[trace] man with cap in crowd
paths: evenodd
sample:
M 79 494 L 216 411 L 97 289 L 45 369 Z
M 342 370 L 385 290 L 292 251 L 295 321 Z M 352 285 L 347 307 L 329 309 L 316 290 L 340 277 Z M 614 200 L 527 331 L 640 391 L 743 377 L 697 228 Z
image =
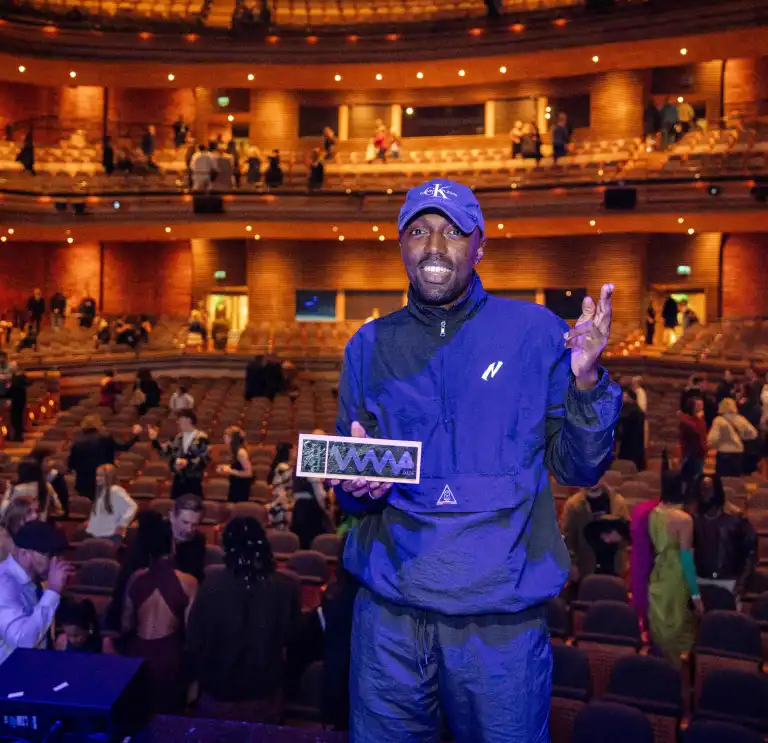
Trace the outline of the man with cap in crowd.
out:
M 67 545 L 66 536 L 54 526 L 46 522 L 34 520 L 26 523 L 14 534 L 14 546 L 9 557 L 0 564 L 0 665 L 17 648 L 47 648 L 52 625 L 61 594 L 74 570 L 69 563 L 55 556 L 63 552 Z M 47 588 L 42 590 L 41 583 L 47 576 Z
M 471 188 L 437 179 L 409 191 L 398 222 L 401 253 L 410 284 L 407 307 L 363 325 L 347 345 L 339 387 L 338 434 L 423 442 L 420 483 L 403 485 L 360 479 L 334 483 L 342 509 L 363 517 L 349 535 L 343 564 L 362 584 L 355 605 L 350 686 L 352 743 L 430 743 L 439 739 L 441 708 L 457 743 L 547 743 L 552 661 L 545 605 L 561 591 L 569 572 L 569 555 L 559 531 L 548 476 L 567 486 L 594 486 L 609 464 L 622 393 L 598 362 L 610 334 L 612 285 L 603 285 L 598 303 L 587 297 L 574 330 L 542 306 L 489 296 L 475 270 L 486 246 L 483 214 Z

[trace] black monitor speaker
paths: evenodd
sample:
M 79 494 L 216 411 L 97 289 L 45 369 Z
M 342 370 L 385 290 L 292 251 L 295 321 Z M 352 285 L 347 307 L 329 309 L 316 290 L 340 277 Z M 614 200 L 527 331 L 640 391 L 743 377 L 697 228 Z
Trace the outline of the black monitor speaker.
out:
M 2 665 L 0 675 L 0 739 L 33 743 L 56 741 L 63 743 L 96 740 L 116 743 L 143 730 L 150 719 L 150 702 L 146 670 L 141 659 L 119 656 L 16 649 Z
M 637 203 L 637 190 L 634 188 L 607 188 L 604 193 L 604 207 L 608 210 L 631 210 L 635 208 Z
M 199 194 L 193 196 L 193 211 L 197 214 L 221 214 L 224 212 L 222 196 L 210 194 Z

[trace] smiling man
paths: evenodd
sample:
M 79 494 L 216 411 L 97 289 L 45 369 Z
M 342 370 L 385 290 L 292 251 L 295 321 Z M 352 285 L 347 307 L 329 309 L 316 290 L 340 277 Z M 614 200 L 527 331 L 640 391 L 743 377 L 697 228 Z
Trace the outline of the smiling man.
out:
M 544 604 L 562 589 L 569 571 L 569 557 L 558 528 L 548 474 L 567 485 L 595 485 L 609 463 L 622 394 L 598 363 L 610 331 L 612 285 L 603 286 L 598 304 L 586 298 L 578 326 L 573 330 L 542 306 L 488 296 L 475 270 L 485 251 L 484 217 L 471 189 L 442 179 L 414 188 L 408 193 L 398 221 L 402 256 L 410 283 L 407 307 L 364 325 L 347 346 L 339 389 L 338 434 L 423 441 L 420 484 L 391 486 L 362 479 L 335 486 L 344 510 L 364 517 L 350 534 L 344 556 L 345 566 L 363 583 L 355 605 L 351 673 L 351 742 L 428 743 L 439 739 L 441 709 L 458 743 L 547 743 L 552 659 Z

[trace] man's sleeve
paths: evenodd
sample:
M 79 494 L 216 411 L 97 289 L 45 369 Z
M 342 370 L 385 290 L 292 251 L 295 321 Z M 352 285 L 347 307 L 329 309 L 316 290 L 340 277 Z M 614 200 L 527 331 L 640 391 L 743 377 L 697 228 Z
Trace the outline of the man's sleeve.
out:
M 352 423 L 357 420 L 365 429 L 369 436 L 376 437 L 376 419 L 365 409 L 363 386 L 360 371 L 361 365 L 360 338 L 356 335 L 348 342 L 345 352 L 338 390 L 338 412 L 335 432 L 340 436 L 350 436 Z M 385 506 L 386 497 L 375 499 L 368 497 L 357 498 L 346 492 L 338 484 L 335 488 L 336 498 L 343 511 L 351 515 L 380 510 Z
M 44 592 L 38 603 L 30 614 L 26 614 L 12 586 L 3 585 L 0 601 L 0 635 L 4 643 L 14 648 L 25 648 L 32 649 L 41 645 L 54 620 L 55 613 L 60 601 L 59 594 L 49 590 Z
M 621 391 L 618 385 L 610 381 L 607 371 L 601 367 L 598 373 L 598 381 L 595 387 L 589 390 L 578 390 L 570 369 L 571 351 L 564 348 L 550 373 L 546 425 L 546 466 L 560 485 L 588 487 L 597 483 L 610 464 L 614 440 L 614 434 L 621 408 Z

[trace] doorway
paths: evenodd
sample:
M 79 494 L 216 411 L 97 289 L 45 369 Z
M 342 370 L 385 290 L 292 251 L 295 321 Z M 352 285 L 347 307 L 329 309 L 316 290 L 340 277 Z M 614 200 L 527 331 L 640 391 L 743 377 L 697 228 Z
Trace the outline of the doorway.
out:
M 231 334 L 235 333 L 238 338 L 248 323 L 248 295 L 243 293 L 212 293 L 207 295 L 206 308 L 210 322 L 223 318 L 229 325 Z

